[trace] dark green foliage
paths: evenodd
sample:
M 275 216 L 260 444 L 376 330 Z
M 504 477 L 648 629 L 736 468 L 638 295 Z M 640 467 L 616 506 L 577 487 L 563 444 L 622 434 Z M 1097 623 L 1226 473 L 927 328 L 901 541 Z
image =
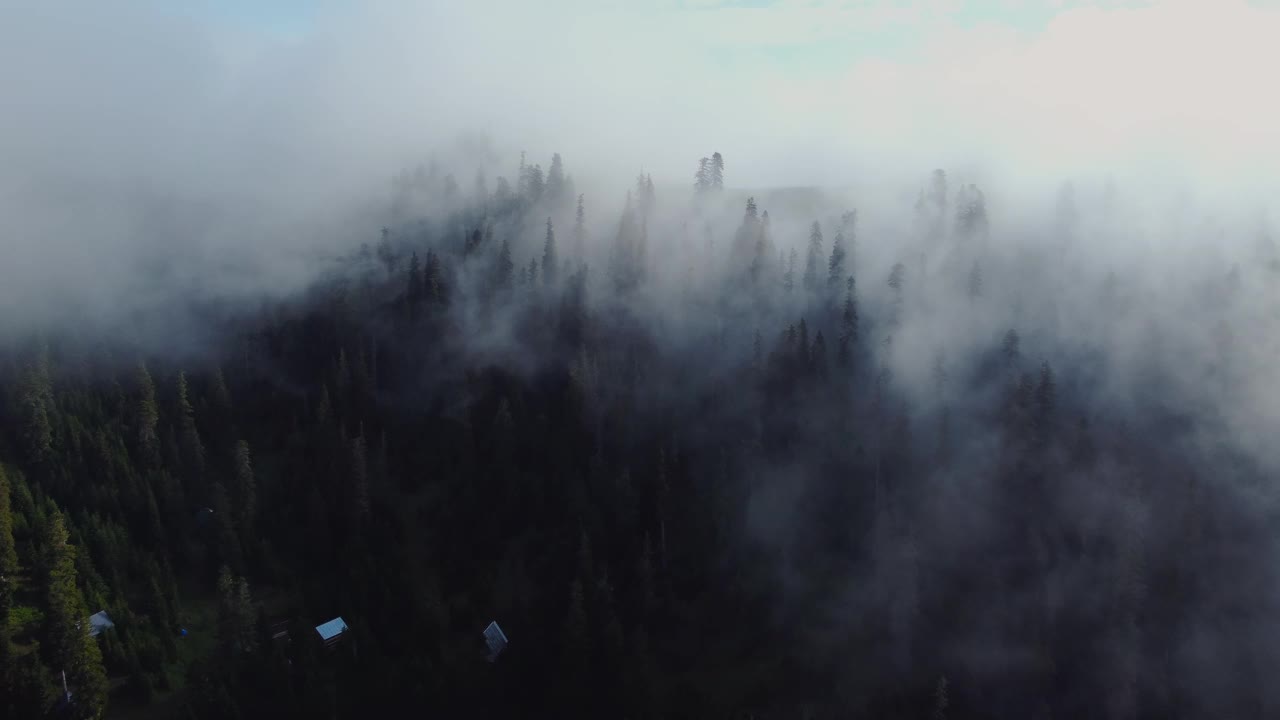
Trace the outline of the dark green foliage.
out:
M 819 223 L 815 220 L 811 227 L 809 239 L 805 272 L 803 278 L 804 289 L 814 292 L 819 288 L 819 269 L 821 265 L 823 252 L 823 235 Z
M 543 283 L 549 287 L 555 285 L 559 265 L 554 230 L 551 218 L 548 217 L 546 223 L 546 232 L 542 255 Z
M 570 249 L 563 258 L 551 222 L 568 214 L 569 182 L 556 155 L 544 181 L 537 166 L 521 168 L 519 197 L 502 187 L 478 209 L 383 233 L 371 278 L 365 252 L 300 296 L 209 323 L 221 339 L 200 358 L 140 357 L 126 345 L 114 361 L 84 362 L 71 342 L 0 357 L 0 460 L 0 600 L 0 628 L 0 716 L 37 719 L 52 711 L 65 667 L 77 711 L 90 716 L 109 699 L 121 712 L 196 717 L 483 717 L 1029 717 L 1046 707 L 1059 717 L 1206 715 L 1174 660 L 1195 667 L 1184 640 L 1261 621 L 1230 587 L 1264 537 L 1261 519 L 1226 502 L 1199 465 L 1143 425 L 1126 434 L 1075 363 L 1028 324 L 1025 349 L 1053 359 L 1025 369 L 1020 335 L 973 338 L 974 358 L 952 350 L 948 333 L 894 333 L 907 281 L 902 263 L 858 297 L 853 275 L 854 216 L 847 213 L 825 258 L 820 225 L 812 225 L 801 294 L 795 292 L 797 251 L 781 252 L 754 197 L 715 237 L 735 240 L 732 279 L 692 288 L 678 323 L 636 304 L 673 286 L 645 256 L 651 227 L 664 254 L 683 250 L 659 232 L 651 178 L 643 176 L 621 217 L 603 283 L 588 282 L 582 195 Z M 913 273 L 911 307 L 981 295 L 981 273 L 966 255 L 947 278 Z M 718 154 L 701 163 L 698 211 L 710 217 L 724 165 Z M 1274 657 L 1262 644 L 1237 653 L 1222 642 L 1214 650 L 1257 678 Z M 489 664 L 480 631 L 496 618 L 512 644 Z M 897 334 L 910 357 L 897 380 L 880 339 Z M 950 201 L 941 175 L 920 202 L 931 221 Z M 90 611 L 107 609 L 117 625 L 95 640 L 81 631 Z M 340 615 L 350 632 L 326 648 L 313 628 Z M 1222 457 L 1221 472 L 1260 477 L 1246 462 Z M 1222 717 L 1259 717 L 1221 695 Z M 955 194 L 958 214 L 978 198 L 968 185 Z M 1230 692 L 1248 696 L 1260 684 L 1242 680 Z M 1161 428 L 1191 421 L 1158 415 Z

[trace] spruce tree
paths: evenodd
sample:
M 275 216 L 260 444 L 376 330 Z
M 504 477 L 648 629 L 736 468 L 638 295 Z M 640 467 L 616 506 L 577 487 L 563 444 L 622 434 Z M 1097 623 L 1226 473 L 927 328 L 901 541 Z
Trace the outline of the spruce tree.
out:
M 205 449 L 196 425 L 194 409 L 190 400 L 188 384 L 185 372 L 179 372 L 177 380 L 176 395 L 176 405 L 180 434 L 180 452 L 184 470 L 189 482 L 198 484 L 203 476 L 205 464 Z
M 234 458 L 234 494 L 235 510 L 242 537 L 247 541 L 256 537 L 255 519 L 257 510 L 257 490 L 249 446 L 246 441 L 241 440 L 236 443 Z M 252 544 L 245 541 L 245 545 Z
M 795 268 L 797 257 L 797 252 L 793 247 L 789 253 L 786 269 L 783 276 L 783 289 L 788 295 L 791 294 L 794 288 L 794 280 Z
M 700 158 L 698 170 L 695 174 L 695 190 L 699 195 L 703 195 L 710 189 L 711 185 L 710 167 L 709 166 L 710 160 L 706 157 Z
M 584 262 L 586 234 L 585 225 L 584 195 L 579 194 L 577 200 L 577 206 L 575 216 L 575 222 L 573 230 L 573 245 L 571 249 L 572 255 L 579 263 Z
M 554 286 L 557 276 L 557 272 L 559 265 L 552 219 L 548 217 L 546 223 L 546 233 L 542 257 L 543 279 L 543 284 L 549 287 Z
M 709 174 L 709 180 L 711 189 L 717 191 L 723 190 L 724 159 L 719 152 L 715 152 L 711 158 Z
M 18 571 L 18 560 L 13 533 L 13 519 L 11 506 L 10 485 L 4 467 L 0 464 L 0 576 L 13 577 Z
M 100 718 L 105 708 L 108 687 L 100 649 L 95 639 L 89 634 L 88 615 L 77 582 L 75 549 L 71 544 L 63 515 L 55 508 L 49 517 L 44 544 L 47 555 L 46 604 L 46 644 L 42 646 L 46 651 L 50 666 L 57 671 L 64 671 L 73 694 L 75 716 L 82 718 Z
M 546 179 L 545 194 L 550 203 L 557 206 L 565 199 L 566 182 L 560 153 L 554 153 Z
M 0 466 L 0 689 L 5 688 L 8 682 L 12 657 L 9 624 L 18 567 L 18 562 L 12 529 L 12 516 L 9 485 L 3 466 Z
M 160 416 L 157 402 L 154 382 L 145 364 L 140 362 L 137 372 L 137 382 L 139 397 L 137 407 L 136 431 L 143 468 L 147 470 L 155 469 L 160 464 L 160 443 L 158 428 Z
M 496 262 L 494 271 L 495 279 L 495 286 L 500 290 L 507 290 L 511 288 L 513 279 L 514 265 L 512 260 L 509 240 L 504 238 Z
M 833 294 L 838 292 L 839 284 L 845 279 L 845 260 L 844 237 L 843 232 L 837 232 L 833 244 L 828 263 L 828 286 Z
M 811 292 L 816 292 L 819 285 L 819 269 L 823 252 L 823 237 L 819 223 L 815 220 L 811 227 L 805 272 L 803 282 L 805 289 Z

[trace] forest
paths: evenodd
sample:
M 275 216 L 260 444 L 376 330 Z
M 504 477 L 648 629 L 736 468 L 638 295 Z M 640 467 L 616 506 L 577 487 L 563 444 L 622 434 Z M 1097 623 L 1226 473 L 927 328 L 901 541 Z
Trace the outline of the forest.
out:
M 505 175 L 458 181 L 471 168 L 415 167 L 398 176 L 376 222 L 316 271 L 305 291 L 238 303 L 173 300 L 202 342 L 142 342 L 128 332 L 93 334 L 52 327 L 0 343 L 0 714 L 7 718 L 500 717 L 724 718 L 1266 718 L 1280 712 L 1280 691 L 1265 675 L 1280 664 L 1274 381 L 1280 258 L 1265 221 L 1240 231 L 1176 206 L 1140 235 L 1126 209 L 1140 189 L 1099 182 L 1066 183 L 1039 208 L 1016 210 L 959 173 L 926 169 L 898 203 L 871 203 L 814 188 L 736 188 L 727 158 L 713 152 L 668 186 L 642 173 L 629 189 L 576 182 L 558 153 L 544 168 L 522 156 Z M 506 646 L 487 645 L 489 623 L 499 625 Z M 340 618 L 337 636 L 316 630 Z

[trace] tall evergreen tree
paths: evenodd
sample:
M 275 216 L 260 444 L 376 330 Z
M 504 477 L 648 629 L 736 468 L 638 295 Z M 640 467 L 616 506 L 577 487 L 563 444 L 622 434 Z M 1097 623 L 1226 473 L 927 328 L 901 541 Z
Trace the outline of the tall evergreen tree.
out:
M 828 373 L 826 344 L 823 333 L 819 330 L 815 336 L 810 353 L 810 360 L 813 374 L 821 379 L 825 379 Z
M 841 334 L 839 339 L 838 364 L 842 367 L 847 367 L 851 364 L 853 349 L 857 342 L 859 329 L 859 318 L 855 294 L 855 280 L 851 274 L 846 281 L 846 293 L 841 315 Z
M 559 264 L 557 253 L 552 219 L 548 217 L 546 223 L 546 233 L 542 257 L 543 283 L 550 288 L 556 281 Z
M 10 484 L 3 466 L 0 464 L 0 575 L 12 577 L 18 572 L 18 560 L 13 533 L 13 520 L 10 493 Z
M 218 639 L 220 648 L 226 660 L 233 661 L 242 653 L 251 652 L 256 646 L 255 618 L 256 614 L 247 580 L 234 575 L 229 567 L 224 565 L 220 570 L 217 582 L 218 602 Z
M 183 468 L 189 482 L 198 484 L 202 481 L 205 465 L 205 449 L 196 424 L 194 409 L 190 400 L 188 384 L 185 372 L 179 372 L 176 387 L 176 407 L 180 432 L 180 451 Z
M 789 253 L 785 272 L 783 278 L 783 289 L 789 295 L 794 289 L 794 282 L 795 268 L 797 257 L 797 252 L 793 247 Z
M 575 222 L 573 230 L 573 245 L 571 249 L 572 255 L 580 263 L 585 261 L 586 239 L 584 199 L 583 195 L 579 194 L 577 198 L 577 206 L 575 216 Z
M 828 286 L 834 295 L 838 290 L 845 277 L 845 261 L 844 236 L 843 232 L 837 232 L 833 242 L 832 248 L 828 263 Z
M 559 153 L 554 153 L 546 179 L 545 193 L 549 202 L 557 208 L 566 198 L 566 181 L 561 157 Z
M 823 236 L 819 223 L 815 220 L 811 227 L 807 256 L 806 267 L 803 282 L 805 289 L 811 292 L 816 292 L 819 286 L 819 269 L 823 252 Z
M 1002 353 L 1006 367 L 1012 368 L 1016 366 L 1020 359 L 1020 337 L 1016 330 L 1011 329 L 1006 332 L 1002 342 Z
M 441 305 L 447 302 L 440 258 L 434 251 L 429 249 L 427 255 L 425 264 L 422 272 L 424 297 L 427 302 L 433 305 Z
M 719 191 L 723 190 L 724 182 L 724 160 L 722 156 L 719 152 L 715 152 L 711 159 L 709 173 L 709 183 L 712 190 Z
M 406 290 L 406 298 L 411 318 L 416 317 L 418 308 L 424 296 L 424 287 L 421 264 L 416 251 L 411 254 L 408 269 L 408 274 Z
M 49 458 L 53 450 L 53 395 L 47 348 L 42 347 L 26 370 L 19 392 L 22 413 L 23 433 L 28 458 L 34 463 L 38 464 Z
M 234 458 L 234 494 L 235 510 L 242 537 L 247 542 L 256 538 L 257 487 L 248 443 L 242 439 L 236 443 Z M 244 542 L 241 544 L 248 545 L 252 543 Z
M 698 170 L 695 174 L 695 191 L 700 195 L 705 194 L 711 187 L 711 176 L 710 159 L 706 157 L 700 158 Z
M 45 635 L 48 661 L 54 669 L 65 672 L 74 697 L 74 714 L 80 718 L 100 718 L 106 706 L 108 685 L 100 648 L 89 632 L 87 611 L 77 583 L 76 557 L 62 513 L 55 509 L 50 515 L 44 543 L 47 560 Z
M 137 383 L 139 396 L 137 410 L 136 431 L 144 469 L 154 469 L 159 465 L 161 456 L 158 429 L 160 416 L 153 380 L 144 363 L 140 363 L 137 372 Z
M 512 260 L 509 240 L 504 238 L 497 258 L 494 272 L 495 276 L 495 285 L 500 290 L 506 290 L 511 288 L 513 279 L 514 264 Z
M 0 464 L 0 690 L 6 689 L 9 684 L 13 654 L 10 645 L 10 616 L 17 577 L 18 561 L 13 533 L 13 521 L 11 508 L 9 484 L 3 466 Z M 1 709 L 4 701 L 0 701 Z

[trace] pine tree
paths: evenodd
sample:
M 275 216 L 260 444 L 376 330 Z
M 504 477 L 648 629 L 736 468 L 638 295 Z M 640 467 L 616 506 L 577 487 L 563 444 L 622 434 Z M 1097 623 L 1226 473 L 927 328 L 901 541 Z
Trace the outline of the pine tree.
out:
M 54 409 L 52 385 L 48 364 L 47 349 L 42 347 L 38 352 L 34 361 L 28 366 L 19 390 L 23 424 L 23 436 L 26 446 L 27 455 L 32 463 L 39 464 L 50 457 L 53 447 L 53 425 L 51 416 Z
M 179 372 L 177 382 L 176 392 L 178 420 L 181 434 L 180 449 L 183 466 L 188 480 L 193 483 L 199 483 L 203 476 L 205 464 L 205 450 L 196 425 L 193 406 L 190 401 L 187 381 L 185 372 Z
M 423 287 L 425 299 L 432 305 L 444 305 L 447 299 L 445 291 L 440 258 L 433 250 L 428 250 L 426 261 L 423 270 Z
M 812 367 L 813 374 L 820 379 L 825 379 L 828 373 L 827 362 L 827 355 L 825 340 L 820 329 L 815 336 L 810 354 L 810 360 Z
M 695 174 L 695 191 L 700 195 L 704 194 L 711 188 L 710 161 L 708 157 L 700 158 L 698 170 Z
M 513 279 L 514 264 L 512 260 L 509 240 L 504 238 L 499 254 L 496 261 L 495 271 L 495 285 L 500 290 L 506 290 L 511 288 Z
M 1048 362 L 1044 361 L 1041 366 L 1039 378 L 1035 392 L 1035 423 L 1038 440 L 1045 441 L 1049 435 L 1057 400 L 1056 384 L 1053 370 Z
M 383 227 L 380 234 L 380 239 L 376 251 L 376 255 L 378 259 L 384 266 L 389 277 L 394 275 L 398 267 L 398 263 L 399 259 L 389 238 L 390 234 L 389 228 Z
M 802 317 L 797 326 L 797 331 L 795 343 L 795 347 L 797 364 L 802 374 L 807 373 L 810 365 L 810 350 L 808 328 L 806 320 Z
M 256 537 L 255 520 L 257 508 L 257 494 L 256 481 L 253 470 L 249 445 L 246 441 L 241 440 L 236 443 L 234 458 L 234 493 L 235 509 L 242 536 L 248 541 Z M 251 544 L 245 541 L 245 545 Z
M 903 290 L 905 281 L 905 265 L 899 261 L 892 268 L 886 284 L 894 291 L 891 305 L 889 323 L 891 327 L 897 326 L 902 321 L 902 311 L 904 300 Z
M 784 291 L 788 294 L 792 294 L 794 287 L 794 277 L 797 254 L 796 250 L 792 248 L 789 253 L 786 269 L 783 278 L 783 285 Z
M 224 565 L 220 568 L 217 584 L 219 602 L 218 609 L 218 639 L 220 648 L 227 660 L 232 660 L 242 653 L 252 652 L 256 647 L 255 612 L 249 586 L 245 578 L 234 576 L 229 566 Z
M 855 280 L 851 274 L 846 281 L 846 293 L 841 315 L 841 333 L 839 344 L 838 364 L 843 368 L 851 366 L 853 349 L 857 342 L 859 330 L 859 318 L 855 294 Z
M 846 278 L 844 269 L 845 261 L 844 236 L 843 232 L 836 233 L 828 263 L 828 285 L 833 295 L 838 292 L 839 284 Z
M 709 181 L 711 189 L 717 191 L 723 190 L 724 159 L 719 152 L 715 152 L 711 158 L 709 174 Z
M 948 188 L 947 187 L 947 175 L 945 171 L 941 169 L 935 169 L 932 174 L 932 179 L 929 199 L 934 208 L 934 211 L 940 218 L 945 211 L 947 203 Z
M 9 624 L 18 567 L 18 561 L 12 529 L 13 523 L 10 499 L 10 487 L 2 465 L 0 468 L 0 689 L 6 688 L 10 674 L 11 656 Z
M 1020 337 L 1016 330 L 1011 329 L 1006 332 L 1002 342 L 1002 353 L 1006 367 L 1011 368 L 1015 367 L 1020 359 Z
M 640 218 L 645 222 L 651 217 L 656 205 L 656 197 L 651 177 L 641 173 L 636 179 L 635 197 Z
M 18 571 L 18 561 L 13 533 L 13 518 L 12 514 L 9 481 L 3 467 L 0 465 L 0 576 L 13 577 Z
M 818 222 L 814 221 L 811 228 L 806 265 L 803 281 L 805 289 L 811 292 L 816 292 L 818 288 L 819 269 L 821 262 L 823 239 L 821 228 Z
M 545 191 L 545 185 L 543 173 L 540 165 L 536 164 L 530 168 L 526 166 L 525 195 L 530 204 L 536 204 L 542 199 Z
M 895 263 L 892 269 L 889 277 L 887 283 L 890 288 L 894 290 L 896 294 L 900 294 L 905 278 L 905 266 L 901 263 Z
M 985 235 L 988 229 L 988 223 L 984 195 L 976 185 L 971 184 L 966 186 L 961 186 L 960 192 L 957 196 L 957 217 L 956 224 L 957 234 L 963 237 L 968 237 L 974 235 Z
M 549 202 L 558 207 L 565 197 L 566 182 L 560 153 L 554 153 L 549 170 L 547 174 L 545 192 Z
M 47 555 L 46 606 L 46 644 L 42 645 L 52 667 L 67 674 L 67 681 L 73 692 L 76 716 L 83 718 L 100 718 L 106 704 L 108 687 L 100 649 L 89 632 L 87 611 L 77 585 L 75 548 L 71 544 L 63 515 L 55 509 L 49 517 L 44 544 Z
M 584 196 L 579 194 L 577 200 L 577 206 L 573 231 L 573 246 L 571 249 L 573 256 L 578 262 L 583 262 L 585 257 L 586 232 L 585 225 Z
M 546 224 L 546 234 L 542 257 L 543 279 L 543 284 L 551 288 L 555 283 L 559 264 L 557 254 L 552 219 L 548 216 Z
M 417 309 L 424 296 L 424 286 L 420 260 L 415 250 L 410 257 L 406 290 L 406 298 L 411 319 L 417 318 Z
M 160 443 L 158 431 L 159 413 L 154 384 L 145 364 L 140 362 L 137 373 L 137 381 L 139 396 L 137 411 L 136 431 L 142 460 L 142 467 L 149 470 L 158 467 L 160 460 Z
M 946 720 L 949 704 L 948 695 L 948 682 L 945 676 L 940 677 L 935 689 L 933 709 L 930 720 Z
M 628 192 L 622 215 L 620 219 L 618 233 L 612 251 L 609 270 L 617 292 L 626 293 L 639 285 L 643 278 L 646 228 L 639 222 L 632 204 L 632 194 Z
M 242 568 L 242 550 L 238 525 L 235 513 L 232 508 L 228 492 L 222 483 L 214 482 L 210 492 L 210 504 L 213 511 L 213 521 L 215 528 L 215 540 L 218 560 L 236 569 Z

